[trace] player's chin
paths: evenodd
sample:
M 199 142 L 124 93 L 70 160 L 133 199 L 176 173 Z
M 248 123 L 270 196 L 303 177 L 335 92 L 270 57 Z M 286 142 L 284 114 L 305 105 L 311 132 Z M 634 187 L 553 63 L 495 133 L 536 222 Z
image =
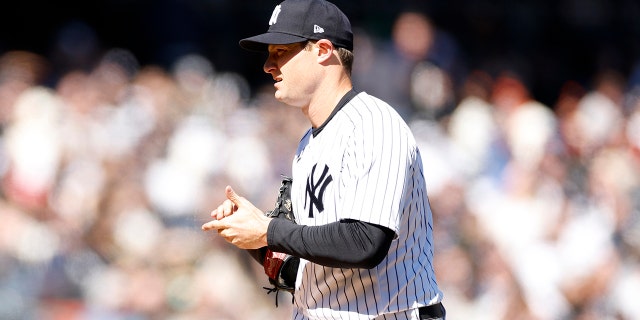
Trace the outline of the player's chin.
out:
M 274 94 L 275 99 L 281 102 L 286 102 L 286 96 L 283 90 L 276 88 L 276 90 Z

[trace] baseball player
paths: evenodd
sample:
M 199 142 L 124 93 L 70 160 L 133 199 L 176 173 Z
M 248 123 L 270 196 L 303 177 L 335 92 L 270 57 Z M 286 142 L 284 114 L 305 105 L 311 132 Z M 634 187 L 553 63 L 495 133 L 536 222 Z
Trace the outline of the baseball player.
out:
M 248 200 L 236 194 L 229 185 L 225 190 L 227 199 L 211 213 L 213 220 L 203 225 L 203 230 L 216 230 L 224 239 L 240 248 L 249 250 L 264 267 L 269 279 L 294 294 L 292 319 L 445 319 L 445 309 L 441 303 L 443 296 L 436 282 L 433 257 L 433 222 L 424 179 L 421 156 L 412 134 L 403 120 L 391 106 L 368 93 L 354 91 L 351 79 L 353 36 L 349 20 L 335 5 L 323 0 L 286 0 L 275 7 L 269 20 L 269 30 L 265 33 L 241 40 L 239 45 L 247 50 L 268 52 L 263 70 L 274 78 L 275 96 L 279 101 L 300 109 L 310 121 L 311 127 L 302 138 L 292 163 L 292 179 L 288 181 L 287 196 L 278 200 L 293 216 L 292 220 L 266 215 Z

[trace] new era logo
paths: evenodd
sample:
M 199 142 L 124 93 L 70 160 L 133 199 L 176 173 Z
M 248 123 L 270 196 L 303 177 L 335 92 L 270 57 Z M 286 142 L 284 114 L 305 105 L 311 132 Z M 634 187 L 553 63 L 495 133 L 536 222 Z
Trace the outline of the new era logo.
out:
M 324 33 L 324 29 L 321 27 L 317 25 L 314 25 L 314 33 Z

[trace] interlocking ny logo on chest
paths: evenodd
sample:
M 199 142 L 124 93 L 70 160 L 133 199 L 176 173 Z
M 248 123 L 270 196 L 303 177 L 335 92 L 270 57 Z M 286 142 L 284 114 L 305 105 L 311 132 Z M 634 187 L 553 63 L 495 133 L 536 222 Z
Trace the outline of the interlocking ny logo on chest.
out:
M 328 185 L 332 182 L 333 178 L 329 173 L 329 168 L 325 163 L 324 167 L 318 177 L 316 177 L 316 173 L 318 165 L 317 164 L 312 167 L 311 174 L 308 176 L 306 185 L 305 206 L 309 213 L 308 218 L 314 218 L 314 211 L 320 213 L 324 211 L 323 195 Z

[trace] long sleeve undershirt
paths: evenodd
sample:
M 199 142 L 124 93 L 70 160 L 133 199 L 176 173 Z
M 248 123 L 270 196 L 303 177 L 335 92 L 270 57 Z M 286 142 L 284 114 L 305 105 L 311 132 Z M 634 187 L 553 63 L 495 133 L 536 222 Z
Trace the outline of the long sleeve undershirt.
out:
M 273 219 L 269 225 L 267 234 L 268 248 L 273 251 L 286 253 L 325 266 L 343 268 L 373 268 L 383 260 L 388 251 L 395 234 L 391 229 L 381 226 L 357 220 L 344 220 L 320 226 L 310 226 L 298 225 L 284 219 Z

